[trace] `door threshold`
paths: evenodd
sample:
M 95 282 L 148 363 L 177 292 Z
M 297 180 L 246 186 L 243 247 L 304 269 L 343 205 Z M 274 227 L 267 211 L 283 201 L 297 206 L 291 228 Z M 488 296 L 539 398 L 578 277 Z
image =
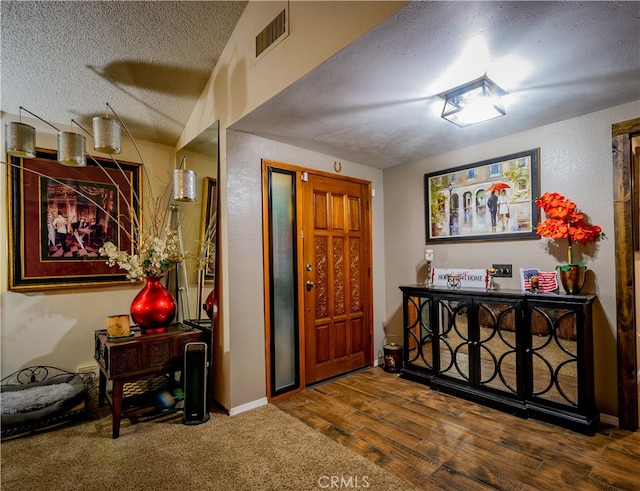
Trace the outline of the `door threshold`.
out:
M 368 365 L 361 367 L 332 377 L 306 385 L 305 389 L 314 389 L 318 387 L 335 381 L 349 376 L 354 374 L 366 371 L 372 367 Z

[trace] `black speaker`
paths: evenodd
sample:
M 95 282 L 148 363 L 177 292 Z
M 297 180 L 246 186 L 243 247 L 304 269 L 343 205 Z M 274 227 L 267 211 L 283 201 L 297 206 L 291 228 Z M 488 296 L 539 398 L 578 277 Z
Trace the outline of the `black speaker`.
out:
M 192 342 L 185 345 L 184 356 L 184 371 L 183 375 L 184 393 L 183 416 L 183 424 L 188 425 L 194 425 L 203 423 L 209 420 L 207 393 L 207 367 L 208 363 L 207 356 L 207 345 L 203 342 Z

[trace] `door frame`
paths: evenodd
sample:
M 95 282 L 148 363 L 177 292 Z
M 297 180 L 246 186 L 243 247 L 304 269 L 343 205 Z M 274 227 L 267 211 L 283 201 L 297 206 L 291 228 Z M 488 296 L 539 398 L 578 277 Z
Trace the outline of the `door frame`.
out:
M 298 184 L 306 181 L 309 174 L 358 183 L 371 185 L 370 181 L 352 177 L 337 175 L 332 173 L 263 158 L 262 163 L 263 263 L 265 324 L 265 349 L 267 396 L 269 403 L 302 391 L 306 390 L 305 344 L 304 321 L 304 257 L 303 253 L 304 239 L 302 231 L 303 215 L 302 204 L 303 194 Z M 299 384 L 297 388 L 273 396 L 271 357 L 271 314 L 270 269 L 269 206 L 269 168 L 274 168 L 296 173 L 295 210 L 297 259 L 296 296 L 298 305 L 297 314 L 299 364 L 298 369 Z M 367 275 L 367 288 L 370 298 L 366 314 L 369 324 L 369 355 L 370 365 L 373 366 L 374 360 L 373 289 L 373 253 L 372 209 L 370 205 L 366 210 L 365 225 L 368 229 L 367 254 L 363 259 L 364 265 L 371 273 Z
M 640 233 L 638 221 L 640 217 L 635 216 L 633 202 L 638 199 L 640 184 L 636 180 L 638 173 L 633 171 L 631 151 L 631 136 L 640 134 L 640 118 L 612 124 L 614 233 L 615 259 L 617 345 L 618 403 L 618 424 L 620 428 L 635 431 L 639 426 L 640 390 L 639 386 L 638 363 L 640 345 L 638 344 L 636 318 L 636 290 L 634 270 L 634 234 Z

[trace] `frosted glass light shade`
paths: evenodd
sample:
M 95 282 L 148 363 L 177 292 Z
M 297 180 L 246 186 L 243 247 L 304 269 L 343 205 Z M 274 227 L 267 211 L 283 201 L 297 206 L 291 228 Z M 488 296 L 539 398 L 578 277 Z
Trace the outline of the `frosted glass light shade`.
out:
M 36 156 L 35 143 L 35 128 L 26 124 L 18 122 L 7 122 L 5 125 L 5 149 L 8 154 L 16 157 L 33 158 Z
M 176 169 L 173 172 L 173 198 L 177 201 L 190 201 L 192 202 L 197 200 L 197 193 L 196 184 L 197 176 L 194 170 Z
M 57 159 L 60 164 L 68 166 L 79 167 L 86 167 L 85 137 L 76 133 L 70 132 L 62 132 L 61 130 L 58 134 L 58 144 Z
M 99 152 L 109 154 L 117 154 L 121 153 L 121 129 L 120 125 L 116 120 L 103 117 L 94 117 L 92 121 L 93 131 L 94 149 Z
M 505 115 L 506 113 L 500 97 L 506 92 L 485 76 L 482 77 L 450 91 L 442 95 L 445 101 L 441 117 L 459 126 L 464 127 Z

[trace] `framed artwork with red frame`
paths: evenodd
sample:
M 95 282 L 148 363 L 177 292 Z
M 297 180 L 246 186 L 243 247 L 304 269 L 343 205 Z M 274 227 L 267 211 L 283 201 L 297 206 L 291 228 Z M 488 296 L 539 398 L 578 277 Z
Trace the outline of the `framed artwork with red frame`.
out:
M 38 149 L 34 159 L 8 157 L 7 184 L 9 207 L 9 289 L 14 291 L 27 290 L 41 290 L 128 283 L 125 272 L 116 267 L 109 267 L 105 258 L 99 255 L 99 248 L 106 242 L 111 241 L 121 250 L 133 252 L 135 223 L 140 224 L 142 187 L 141 178 L 142 164 L 96 158 L 87 161 L 87 167 L 71 167 L 58 164 L 55 150 Z

